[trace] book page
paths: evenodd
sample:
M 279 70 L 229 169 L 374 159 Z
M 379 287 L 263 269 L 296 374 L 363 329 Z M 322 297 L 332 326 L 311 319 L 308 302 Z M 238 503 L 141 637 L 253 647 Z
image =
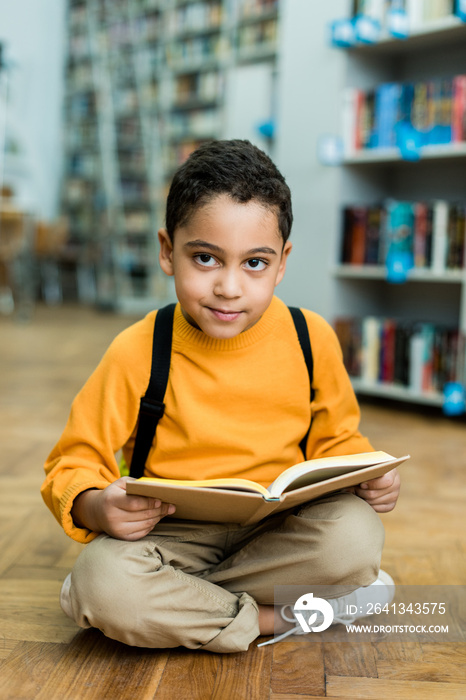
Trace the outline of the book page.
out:
M 263 486 L 253 481 L 241 478 L 223 478 L 203 480 L 180 480 L 164 478 L 150 477 L 141 477 L 138 481 L 141 483 L 149 483 L 153 485 L 162 485 L 195 488 L 212 488 L 259 493 L 266 498 L 270 498 L 270 492 Z
M 351 455 L 326 457 L 307 461 L 291 467 L 283 472 L 267 489 L 272 497 L 279 497 L 282 493 L 338 476 L 366 467 L 394 460 L 394 457 L 383 451 L 376 451 Z

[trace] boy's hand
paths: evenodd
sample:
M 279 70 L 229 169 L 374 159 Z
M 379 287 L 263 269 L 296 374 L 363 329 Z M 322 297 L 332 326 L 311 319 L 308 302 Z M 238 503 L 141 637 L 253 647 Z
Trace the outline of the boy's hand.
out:
M 104 532 L 115 538 L 130 541 L 135 541 L 147 535 L 162 518 L 175 512 L 175 506 L 160 501 L 160 500 L 143 496 L 126 494 L 126 483 L 131 477 L 122 477 L 102 490 L 93 489 L 81 493 L 75 500 L 72 511 L 72 516 L 77 525 L 83 526 L 95 532 Z
M 395 506 L 399 495 L 400 487 L 400 477 L 396 468 L 379 477 L 365 482 L 354 487 L 354 493 L 365 500 L 378 512 L 390 512 Z

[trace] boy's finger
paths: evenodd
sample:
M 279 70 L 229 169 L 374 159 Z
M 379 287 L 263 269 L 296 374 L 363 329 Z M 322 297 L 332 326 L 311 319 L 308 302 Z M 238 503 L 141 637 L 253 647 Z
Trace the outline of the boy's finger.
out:
M 359 487 L 363 489 L 376 490 L 380 490 L 389 488 L 393 485 L 395 478 L 395 474 L 393 470 L 379 477 L 360 483 Z
M 361 490 L 357 495 L 367 501 L 371 505 L 379 503 L 384 503 L 390 501 L 396 501 L 399 492 L 392 489 L 388 489 L 383 491 L 378 490 L 366 491 Z

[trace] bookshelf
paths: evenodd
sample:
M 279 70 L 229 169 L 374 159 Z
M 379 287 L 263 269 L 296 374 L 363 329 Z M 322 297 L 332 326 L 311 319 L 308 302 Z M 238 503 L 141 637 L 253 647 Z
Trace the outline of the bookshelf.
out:
M 361 394 L 436 406 L 443 404 L 441 380 L 426 380 L 426 373 L 439 373 L 442 365 L 442 377 L 465 384 L 465 346 L 457 332 L 466 334 L 466 272 L 464 264 L 464 237 L 466 233 L 463 222 L 463 262 L 457 269 L 432 269 L 429 264 L 407 270 L 404 284 L 391 284 L 387 278 L 387 269 L 382 260 L 377 264 L 342 263 L 342 222 L 335 219 L 331 272 L 333 284 L 333 319 L 360 319 L 358 351 L 363 358 L 368 353 L 367 344 L 371 342 L 372 327 L 377 321 L 381 326 L 395 319 L 400 328 L 410 327 L 407 346 L 403 349 L 405 362 L 414 363 L 412 337 L 429 336 L 430 345 L 417 344 L 417 361 L 425 362 L 425 367 L 419 367 L 418 381 L 407 380 L 403 382 L 389 373 L 381 379 L 383 361 L 391 349 L 382 345 L 378 355 L 379 367 L 367 377 L 360 367 L 353 377 L 354 388 Z M 346 139 L 343 159 L 339 168 L 338 194 L 334 201 L 340 212 L 346 207 L 369 207 L 388 201 L 433 203 L 442 200 L 452 207 L 458 203 L 466 209 L 466 134 L 456 142 L 417 144 L 418 161 L 403 158 L 398 147 L 383 147 L 357 148 Z M 416 84 L 424 82 L 446 80 L 465 72 L 466 58 L 466 24 L 453 15 L 431 21 L 415 28 L 405 40 L 395 39 L 383 33 L 376 44 L 358 44 L 341 52 L 344 62 L 342 87 L 368 94 L 376 92 L 381 84 Z M 348 128 L 348 113 L 343 119 L 343 134 Z M 449 346 L 445 340 L 447 332 L 454 338 Z M 446 371 L 445 364 L 449 362 L 452 366 Z
M 68 24 L 69 46 L 66 80 L 65 123 L 65 173 L 61 206 L 69 217 L 78 273 L 87 284 L 87 298 L 92 297 L 91 271 L 95 271 L 95 300 L 99 306 L 122 312 L 143 313 L 170 300 L 174 293 L 169 280 L 159 272 L 157 260 L 157 230 L 163 224 L 166 193 L 174 171 L 200 143 L 213 138 L 246 137 L 226 119 L 229 108 L 229 86 L 236 68 L 251 65 L 276 66 L 279 0 L 129 0 L 125 3 L 106 0 L 68 0 Z

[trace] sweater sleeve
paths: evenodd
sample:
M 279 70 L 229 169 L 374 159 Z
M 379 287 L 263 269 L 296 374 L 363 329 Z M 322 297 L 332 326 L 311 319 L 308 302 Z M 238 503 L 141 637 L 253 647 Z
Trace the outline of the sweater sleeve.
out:
M 323 318 L 312 312 L 303 310 L 307 321 L 310 335 L 314 365 L 313 384 L 315 395 L 312 405 L 312 417 L 311 428 L 308 440 L 306 458 L 310 459 L 335 455 L 352 454 L 374 450 L 368 439 L 359 432 L 360 413 L 359 406 L 348 375 L 344 366 L 342 352 L 337 336 L 331 327 Z
M 88 489 L 103 489 L 120 477 L 119 468 L 114 454 L 128 441 L 134 430 L 138 418 L 139 399 L 144 393 L 151 368 L 143 360 L 143 349 L 133 342 L 137 324 L 115 338 L 98 366 L 74 400 L 67 423 L 60 439 L 47 459 L 45 465 L 46 477 L 41 489 L 42 496 L 46 504 L 68 535 L 79 542 L 86 543 L 95 538 L 97 533 L 76 526 L 70 516 L 74 500 L 79 494 Z

